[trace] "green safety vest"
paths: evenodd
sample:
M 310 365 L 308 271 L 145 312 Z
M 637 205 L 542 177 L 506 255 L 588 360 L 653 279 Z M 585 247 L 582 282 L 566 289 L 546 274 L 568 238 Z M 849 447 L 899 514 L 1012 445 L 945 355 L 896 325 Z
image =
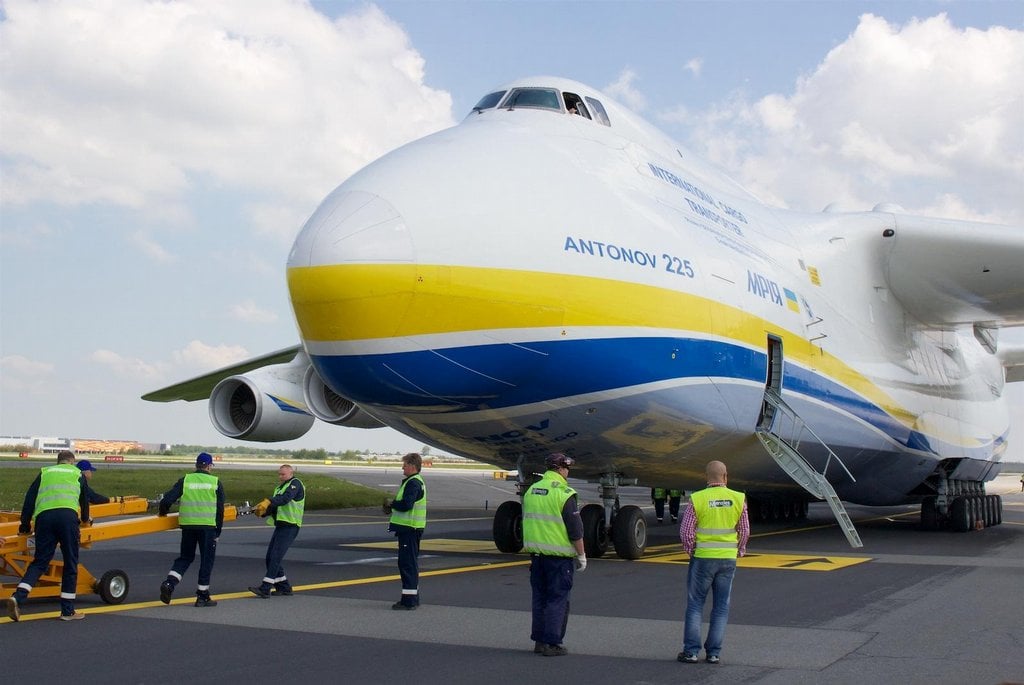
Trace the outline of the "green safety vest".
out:
M 208 526 L 215 527 L 217 523 L 217 501 L 216 494 L 219 481 L 217 477 L 206 473 L 195 472 L 185 475 L 179 510 L 179 526 Z
M 678 489 L 672 489 L 670 490 L 669 491 L 669 497 L 681 497 L 682 493 L 682 491 Z
M 35 503 L 34 518 L 44 511 L 62 508 L 78 511 L 79 499 L 81 491 L 80 480 L 83 474 L 74 464 L 57 464 L 41 468 L 40 483 Z
M 659 499 L 664 499 L 666 496 L 666 490 L 663 488 L 654 488 L 652 498 L 656 500 Z
M 389 521 L 393 524 L 406 526 L 418 529 L 424 529 L 426 522 L 427 499 L 425 483 L 418 473 L 404 480 L 401 485 L 396 496 L 395 500 L 401 500 L 407 483 L 412 480 L 417 480 L 421 485 L 423 493 L 422 497 L 414 503 L 412 508 L 407 511 L 401 511 L 393 510 Z
M 745 494 L 722 486 L 714 486 L 692 493 L 690 499 L 696 518 L 696 528 L 694 556 L 700 558 L 735 559 L 738 555 L 738 533 L 736 529 L 743 510 Z
M 523 531 L 524 547 L 529 553 L 561 557 L 575 557 L 577 552 L 568 535 L 562 516 L 563 507 L 569 499 L 576 496 L 576 492 L 571 488 L 560 474 L 554 471 L 547 471 L 540 480 L 529 488 L 523 498 Z
M 292 500 L 281 506 L 277 507 L 275 516 L 267 518 L 267 525 L 275 525 L 275 520 L 301 527 L 304 512 L 305 494 L 303 494 L 303 499 L 299 501 Z M 275 497 L 284 493 L 293 481 L 297 480 L 295 477 L 287 481 L 276 488 L 273 494 Z

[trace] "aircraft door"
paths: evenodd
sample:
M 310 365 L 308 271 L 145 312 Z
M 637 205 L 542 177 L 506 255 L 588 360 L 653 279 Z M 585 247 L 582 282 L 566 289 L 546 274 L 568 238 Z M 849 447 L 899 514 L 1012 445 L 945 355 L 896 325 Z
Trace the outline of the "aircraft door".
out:
M 767 354 L 765 394 L 773 393 L 776 397 L 781 397 L 783 374 L 783 352 L 781 339 L 770 334 L 767 338 Z M 757 431 L 771 431 L 777 409 L 774 404 L 765 399 L 762 404 L 757 424 Z

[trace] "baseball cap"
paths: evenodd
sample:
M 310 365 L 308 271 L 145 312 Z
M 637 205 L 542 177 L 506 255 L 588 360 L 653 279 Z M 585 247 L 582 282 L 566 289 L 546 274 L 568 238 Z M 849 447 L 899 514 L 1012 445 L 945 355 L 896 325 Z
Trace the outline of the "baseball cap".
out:
M 567 468 L 572 466 L 575 462 L 574 458 L 569 457 L 562 453 L 553 453 L 547 456 L 545 463 L 548 468 Z
M 211 455 L 205 452 L 202 452 L 197 456 L 196 461 L 196 466 L 205 465 L 212 465 L 213 459 Z
M 92 465 L 90 461 L 83 459 L 77 462 L 77 468 L 84 472 L 87 471 L 96 471 L 97 469 Z

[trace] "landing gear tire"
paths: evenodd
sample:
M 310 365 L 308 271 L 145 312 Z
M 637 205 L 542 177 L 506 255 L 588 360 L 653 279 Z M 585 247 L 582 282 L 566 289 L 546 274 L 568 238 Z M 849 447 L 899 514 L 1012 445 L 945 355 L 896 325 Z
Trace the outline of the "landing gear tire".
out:
M 639 559 L 642 555 L 646 546 L 647 530 L 647 524 L 642 511 L 638 506 L 628 505 L 619 510 L 612 523 L 612 538 L 617 555 L 623 559 Z
M 609 536 L 604 520 L 604 506 L 593 503 L 584 506 L 580 511 L 583 527 L 583 538 L 586 555 L 590 558 L 600 558 L 607 552 L 609 545 Z
M 993 495 L 995 504 L 995 521 L 996 525 L 1002 524 L 1002 501 L 1000 495 Z
M 924 499 L 921 504 L 920 519 L 920 526 L 922 530 L 929 531 L 934 531 L 939 529 L 939 513 L 936 506 L 936 497 L 930 496 Z
M 972 529 L 971 513 L 967 498 L 961 496 L 953 499 L 950 508 L 950 525 L 953 531 L 958 532 L 966 532 Z
M 118 604 L 122 603 L 128 594 L 129 586 L 129 579 L 127 573 L 122 570 L 107 570 L 100 579 L 96 583 L 95 590 L 106 604 Z
M 493 539 L 498 550 L 504 553 L 517 553 L 523 549 L 522 508 L 521 502 L 515 501 L 506 501 L 499 506 L 494 515 L 492 530 Z

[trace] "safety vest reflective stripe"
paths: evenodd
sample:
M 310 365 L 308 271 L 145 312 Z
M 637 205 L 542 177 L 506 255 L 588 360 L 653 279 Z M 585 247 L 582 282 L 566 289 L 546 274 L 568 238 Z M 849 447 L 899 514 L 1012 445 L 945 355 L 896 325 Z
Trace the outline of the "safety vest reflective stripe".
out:
M 418 529 L 425 528 L 427 516 L 427 494 L 425 484 L 420 474 L 416 474 L 403 481 L 396 495 L 396 500 L 401 500 L 404 494 L 404 490 L 409 481 L 414 480 L 418 481 L 422 489 L 422 497 L 414 503 L 412 508 L 408 511 L 401 511 L 393 510 L 389 521 L 397 525 L 402 525 Z
M 278 507 L 274 517 L 268 517 L 267 522 L 268 525 L 275 525 L 275 520 L 301 527 L 304 513 L 305 496 L 303 499 L 298 501 L 293 499 L 285 504 Z M 282 494 L 290 487 L 293 482 L 298 482 L 301 487 L 301 482 L 294 478 L 292 478 L 275 489 L 273 496 L 278 496 Z
M 40 474 L 40 483 L 37 495 L 33 518 L 37 516 L 44 511 L 62 508 L 78 511 L 78 502 L 81 491 L 80 480 L 83 474 L 77 467 L 71 464 L 58 464 L 53 466 L 43 467 Z
M 698 524 L 696 531 L 694 556 L 701 558 L 735 559 L 738 555 L 738 534 L 736 527 L 740 518 L 745 497 L 743 493 L 719 486 L 714 486 L 691 494 L 691 501 Z
M 576 551 L 568 536 L 562 517 L 562 510 L 569 498 L 574 497 L 576 493 L 559 473 L 552 471 L 547 471 L 541 480 L 534 484 L 523 497 L 523 527 L 524 549 L 531 553 L 562 557 L 576 557 Z
M 184 479 L 183 492 L 179 509 L 179 525 L 208 526 L 216 526 L 217 503 L 216 494 L 218 483 L 218 478 L 212 475 L 198 472 L 187 474 Z

